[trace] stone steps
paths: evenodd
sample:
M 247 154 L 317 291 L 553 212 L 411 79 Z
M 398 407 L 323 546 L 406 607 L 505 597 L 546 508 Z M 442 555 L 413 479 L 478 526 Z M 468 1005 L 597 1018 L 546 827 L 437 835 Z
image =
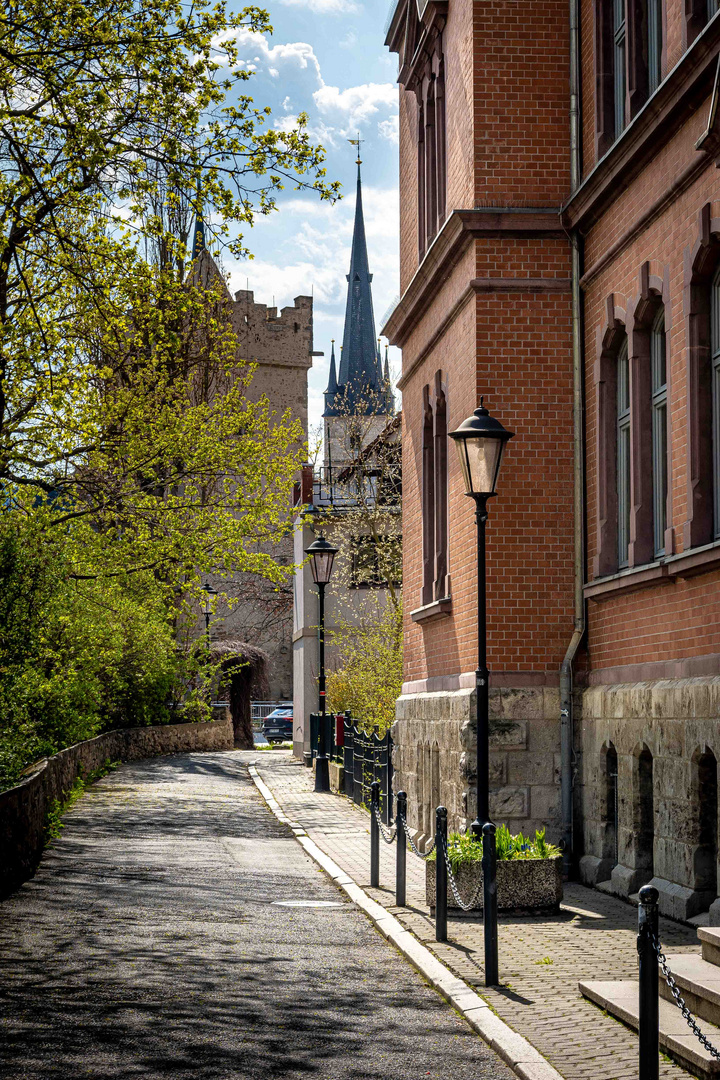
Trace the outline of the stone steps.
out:
M 720 1061 L 714 1058 L 702 1045 L 691 1031 L 676 1005 L 661 998 L 659 1004 L 660 1049 L 700 1080 L 720 1077 Z M 581 994 L 636 1031 L 638 1028 L 638 984 L 634 980 L 617 981 L 580 981 L 579 987 Z M 703 1032 L 712 1043 L 720 1049 L 720 1028 L 704 1020 L 701 1025 Z M 670 969 L 674 972 L 676 960 L 688 958 L 684 956 L 668 957 Z M 701 959 L 693 955 L 692 959 Z
M 720 1026 L 720 967 L 696 954 L 681 954 L 667 956 L 668 966 L 685 1001 L 692 1014 L 715 1025 Z M 661 972 L 659 984 L 661 997 L 672 1002 L 672 994 Z

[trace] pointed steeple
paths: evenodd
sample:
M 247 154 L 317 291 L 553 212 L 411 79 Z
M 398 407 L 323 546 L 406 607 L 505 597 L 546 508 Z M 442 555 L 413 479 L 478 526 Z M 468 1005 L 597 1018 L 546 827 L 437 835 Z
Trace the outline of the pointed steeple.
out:
M 196 219 L 193 235 L 192 260 L 194 262 L 201 252 L 206 249 L 205 228 L 202 213 L 198 212 Z
M 378 354 L 376 350 L 375 327 L 371 289 L 372 275 L 369 270 L 362 201 L 361 162 L 358 156 L 357 192 L 350 266 L 342 353 L 338 380 L 349 412 L 354 413 L 372 414 L 383 410 L 381 376 Z
M 336 364 L 334 346 L 335 340 L 332 338 L 329 378 L 327 387 L 324 393 L 325 399 L 325 408 L 323 416 L 335 415 L 334 402 L 335 396 L 338 390 L 338 386 L 336 374 Z
M 385 391 L 387 406 L 387 411 L 390 416 L 394 416 L 395 411 L 394 396 L 390 379 L 388 353 L 388 346 L 386 343 L 385 350 L 385 354 L 383 378 L 383 383 Z

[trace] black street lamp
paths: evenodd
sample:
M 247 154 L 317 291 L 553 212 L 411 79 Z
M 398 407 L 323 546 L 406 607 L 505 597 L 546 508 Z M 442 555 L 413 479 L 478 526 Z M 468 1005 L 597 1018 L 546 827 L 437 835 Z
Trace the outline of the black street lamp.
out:
M 486 539 L 487 503 L 494 495 L 504 449 L 513 434 L 489 414 L 481 399 L 480 407 L 449 435 L 454 441 L 459 456 L 466 494 L 475 500 L 477 529 L 477 588 L 478 664 L 476 673 L 477 743 L 477 799 L 476 818 L 471 827 L 473 833 L 479 841 L 483 836 L 483 868 L 484 890 L 483 914 L 485 947 L 485 981 L 488 986 L 498 983 L 497 915 L 495 826 L 490 823 L 489 798 L 489 674 L 487 663 L 486 586 Z
M 203 611 L 205 618 L 205 624 L 208 649 L 211 647 L 210 622 L 211 615 L 213 614 L 213 599 L 217 596 L 217 592 L 208 581 L 202 586 L 205 596 L 203 603 Z
M 320 720 L 315 775 L 315 792 L 326 792 L 330 791 L 328 759 L 326 751 L 325 726 L 326 701 L 325 662 L 325 588 L 329 582 L 332 571 L 334 558 L 338 551 L 321 535 L 304 551 L 310 558 L 310 563 L 313 579 L 318 588 L 319 600 L 319 706 Z

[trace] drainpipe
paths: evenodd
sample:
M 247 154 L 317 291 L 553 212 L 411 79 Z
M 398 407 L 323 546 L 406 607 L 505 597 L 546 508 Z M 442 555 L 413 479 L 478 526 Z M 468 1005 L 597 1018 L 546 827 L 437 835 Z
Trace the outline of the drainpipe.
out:
M 561 807 L 564 874 L 570 876 L 573 859 L 573 783 L 574 776 L 573 715 L 573 664 L 585 631 L 585 608 L 583 591 L 585 543 L 584 528 L 584 489 L 582 323 L 580 278 L 581 272 L 581 258 L 580 239 L 576 230 L 571 236 L 572 263 L 571 282 L 573 386 L 574 554 L 574 628 L 560 670 Z M 578 187 L 580 176 L 579 111 L 580 76 L 579 63 L 579 0 L 570 0 L 570 170 L 571 192 Z

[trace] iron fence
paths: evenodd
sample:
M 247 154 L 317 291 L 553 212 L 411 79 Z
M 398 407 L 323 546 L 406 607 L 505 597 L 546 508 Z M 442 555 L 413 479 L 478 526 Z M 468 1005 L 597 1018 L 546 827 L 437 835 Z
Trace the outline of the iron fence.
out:
M 371 787 L 374 782 L 380 783 L 380 811 L 383 823 L 389 824 L 392 818 L 392 741 L 389 731 L 383 736 L 379 736 L 377 729 L 367 732 L 358 727 L 349 712 L 342 714 L 327 714 L 325 718 L 325 741 L 326 751 L 330 760 L 342 765 L 344 772 L 344 793 L 358 805 L 363 805 L 369 810 L 371 806 Z M 314 713 L 310 716 L 312 757 L 316 757 L 321 714 Z

